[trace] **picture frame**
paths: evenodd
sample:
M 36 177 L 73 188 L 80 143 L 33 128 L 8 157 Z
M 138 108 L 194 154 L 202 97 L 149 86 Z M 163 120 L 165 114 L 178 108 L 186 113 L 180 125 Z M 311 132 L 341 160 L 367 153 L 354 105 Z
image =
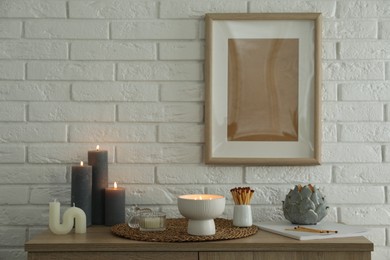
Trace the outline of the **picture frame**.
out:
M 321 160 L 321 33 L 322 17 L 320 13 L 245 13 L 205 14 L 206 33 L 205 84 L 205 164 L 276 165 L 319 165 Z

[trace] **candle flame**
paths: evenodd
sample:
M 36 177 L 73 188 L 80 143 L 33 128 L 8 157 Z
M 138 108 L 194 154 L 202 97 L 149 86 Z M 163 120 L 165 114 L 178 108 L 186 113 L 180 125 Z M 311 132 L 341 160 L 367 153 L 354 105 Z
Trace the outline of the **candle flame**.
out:
M 83 161 L 81 161 L 80 164 L 80 166 L 83 166 Z
M 116 190 L 117 186 L 117 182 L 114 182 L 114 187 Z
M 100 146 L 98 144 L 96 147 L 97 152 L 98 151 L 99 151 Z

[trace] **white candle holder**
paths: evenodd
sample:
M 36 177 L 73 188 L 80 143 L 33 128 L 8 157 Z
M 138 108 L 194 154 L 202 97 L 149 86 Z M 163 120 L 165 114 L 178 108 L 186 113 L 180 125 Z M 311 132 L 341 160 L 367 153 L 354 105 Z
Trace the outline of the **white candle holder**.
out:
M 233 219 L 233 225 L 239 227 L 248 227 L 252 226 L 252 216 L 251 205 L 236 205 L 234 206 Z
M 215 230 L 215 224 L 214 219 L 220 216 L 223 212 L 225 208 L 225 197 L 220 195 L 204 194 L 193 194 L 189 195 L 185 195 L 179 196 L 178 201 L 178 207 L 181 214 L 185 217 L 189 219 L 188 222 L 187 233 L 193 235 L 214 235 L 216 231 Z

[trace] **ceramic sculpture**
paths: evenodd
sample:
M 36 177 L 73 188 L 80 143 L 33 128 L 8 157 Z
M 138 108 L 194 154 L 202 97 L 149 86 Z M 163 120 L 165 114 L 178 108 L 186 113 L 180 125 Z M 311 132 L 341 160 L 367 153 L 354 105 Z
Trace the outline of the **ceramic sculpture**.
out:
M 321 192 L 312 185 L 310 184 L 307 186 L 296 185 L 286 196 L 285 201 L 283 201 L 283 211 L 285 218 L 293 223 L 293 224 L 310 225 L 316 224 L 324 218 L 327 214 L 328 207 L 324 197 Z

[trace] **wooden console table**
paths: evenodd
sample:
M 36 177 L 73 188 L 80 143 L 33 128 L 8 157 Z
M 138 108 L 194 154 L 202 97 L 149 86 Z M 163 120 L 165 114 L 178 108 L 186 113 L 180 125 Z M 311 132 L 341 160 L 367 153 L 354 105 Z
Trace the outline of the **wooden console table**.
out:
M 370 241 L 363 237 L 342 238 L 304 241 L 299 241 L 260 230 L 257 234 L 246 238 L 232 240 L 204 242 L 163 243 L 159 242 L 145 242 L 129 240 L 111 235 L 109 227 L 102 226 L 93 226 L 88 228 L 86 234 L 53 235 L 50 231 L 46 231 L 30 240 L 25 245 L 29 260 L 77 259 L 92 260 L 113 259 L 117 260 L 128 259 L 144 260 L 148 259 L 169 260 L 236 260 L 240 259 L 267 260 L 277 259 L 282 260 L 324 259 L 339 260 L 366 260 L 371 259 L 371 251 L 373 251 L 373 245 Z

